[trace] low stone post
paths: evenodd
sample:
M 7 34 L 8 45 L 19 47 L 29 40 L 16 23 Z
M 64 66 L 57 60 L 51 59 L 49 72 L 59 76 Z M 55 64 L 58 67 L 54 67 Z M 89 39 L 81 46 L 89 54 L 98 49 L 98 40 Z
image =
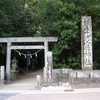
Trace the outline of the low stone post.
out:
M 47 82 L 47 74 L 46 67 L 44 67 L 43 71 L 44 69 L 44 82 Z
M 37 81 L 37 89 L 38 89 L 42 88 L 40 87 L 41 81 L 41 75 L 37 75 L 36 77 Z
M 5 84 L 4 83 L 4 66 L 1 66 L 1 85 Z

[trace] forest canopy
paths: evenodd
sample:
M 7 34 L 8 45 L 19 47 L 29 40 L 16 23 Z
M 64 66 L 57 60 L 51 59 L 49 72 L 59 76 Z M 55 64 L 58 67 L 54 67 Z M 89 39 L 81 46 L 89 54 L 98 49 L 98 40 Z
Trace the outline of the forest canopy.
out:
M 53 44 L 51 44 L 49 49 L 53 51 L 53 54 L 54 68 L 80 68 L 81 66 L 81 17 L 84 16 L 91 16 L 92 18 L 93 44 L 93 53 L 94 65 L 94 69 L 100 69 L 99 64 L 100 66 L 100 0 L 0 0 L 0 38 L 5 37 L 27 37 L 46 36 L 57 36 L 58 38 L 58 42 L 52 45 Z M 4 44 L 0 44 L 0 56 L 4 56 L 5 58 L 6 52 L 6 47 Z M 3 61 L 3 57 L 1 57 L 1 63 L 0 61 L 1 65 Z

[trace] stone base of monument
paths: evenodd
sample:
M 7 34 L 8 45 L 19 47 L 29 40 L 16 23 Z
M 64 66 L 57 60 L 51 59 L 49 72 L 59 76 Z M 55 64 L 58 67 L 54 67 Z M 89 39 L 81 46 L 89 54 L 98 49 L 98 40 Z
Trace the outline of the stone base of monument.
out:
M 69 74 L 69 83 L 71 84 L 72 88 L 89 88 L 100 87 L 100 71 L 96 70 L 92 70 L 84 71 L 80 70 L 82 71 L 76 70 L 78 71 L 71 71 Z

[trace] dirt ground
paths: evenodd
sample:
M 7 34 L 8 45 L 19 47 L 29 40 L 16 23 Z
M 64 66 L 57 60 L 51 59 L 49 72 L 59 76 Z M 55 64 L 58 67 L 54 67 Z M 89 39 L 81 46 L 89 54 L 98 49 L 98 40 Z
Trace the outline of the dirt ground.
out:
M 24 89 L 25 90 L 29 89 L 27 90 L 32 89 L 34 89 L 37 85 L 36 77 L 37 75 L 41 75 L 41 84 L 43 81 L 43 70 L 41 70 L 43 69 L 39 70 L 31 72 L 31 71 L 18 76 L 19 77 L 15 80 L 11 81 L 11 83 L 9 84 L 7 84 L 3 86 L 2 87 L 0 90 L 2 89 L 5 90 L 5 89 L 8 90 L 14 90 L 15 89 L 20 90 Z

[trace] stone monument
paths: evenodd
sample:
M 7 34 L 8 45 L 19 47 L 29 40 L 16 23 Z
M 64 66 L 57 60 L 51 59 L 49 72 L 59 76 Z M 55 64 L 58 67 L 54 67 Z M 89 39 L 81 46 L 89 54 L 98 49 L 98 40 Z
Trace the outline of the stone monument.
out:
M 81 26 L 81 45 L 82 57 L 81 55 L 82 59 L 82 69 L 84 70 L 87 69 L 85 70 L 89 69 L 89 70 L 93 69 L 93 64 L 92 49 L 92 30 L 91 17 L 89 16 L 84 16 L 82 17 Z

